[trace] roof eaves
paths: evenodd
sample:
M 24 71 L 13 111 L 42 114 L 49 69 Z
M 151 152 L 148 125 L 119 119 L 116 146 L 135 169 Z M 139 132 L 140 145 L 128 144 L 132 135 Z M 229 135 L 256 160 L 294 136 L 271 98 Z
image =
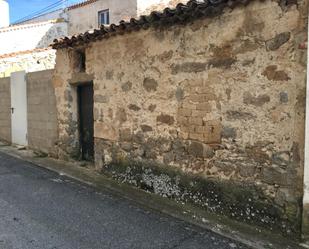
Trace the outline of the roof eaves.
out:
M 221 15 L 226 7 L 232 9 L 238 6 L 245 6 L 254 1 L 259 1 L 263 2 L 263 0 L 204 0 L 203 2 L 195 0 L 191 0 L 186 4 L 179 3 L 174 9 L 166 8 L 161 12 L 154 11 L 150 15 L 144 16 L 140 16 L 139 19 L 131 18 L 130 22 L 122 21 L 117 25 L 112 23 L 110 26 L 103 26 L 99 29 L 97 29 L 92 32 L 88 32 L 70 37 L 66 37 L 59 39 L 55 39 L 52 45 L 54 49 L 58 49 L 78 46 L 87 44 L 88 43 L 103 39 L 108 39 L 109 37 L 140 30 L 143 29 L 147 29 L 151 27 L 156 28 L 167 26 L 172 26 L 178 24 L 184 24 L 197 19 L 206 18 L 210 18 Z

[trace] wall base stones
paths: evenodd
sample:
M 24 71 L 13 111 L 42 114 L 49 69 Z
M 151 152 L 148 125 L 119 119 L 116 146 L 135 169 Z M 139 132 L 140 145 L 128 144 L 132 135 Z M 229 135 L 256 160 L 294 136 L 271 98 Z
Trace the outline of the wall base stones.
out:
M 101 173 L 120 182 L 129 184 L 142 189 L 176 201 L 183 204 L 188 203 L 196 207 L 219 215 L 223 215 L 239 221 L 267 228 L 275 232 L 279 232 L 294 239 L 298 239 L 300 231 L 301 221 L 298 208 L 300 203 L 290 203 L 285 207 L 278 204 L 275 199 L 270 197 L 264 193 L 263 187 L 258 184 L 224 180 L 220 180 L 210 177 L 206 177 L 190 174 L 185 174 L 179 169 L 148 160 L 137 160 L 135 156 L 124 157 L 118 147 L 114 144 L 106 144 L 106 142 L 96 140 L 97 154 L 96 160 L 101 160 L 96 164 L 102 164 Z M 285 202 L 285 196 L 282 192 L 281 201 Z M 110 147 L 111 154 L 107 153 Z M 102 154 L 98 153 L 100 147 Z

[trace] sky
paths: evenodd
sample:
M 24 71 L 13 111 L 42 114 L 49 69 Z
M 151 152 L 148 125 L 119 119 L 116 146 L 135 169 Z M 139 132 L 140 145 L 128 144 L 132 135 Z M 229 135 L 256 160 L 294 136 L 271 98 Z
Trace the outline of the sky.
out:
M 44 8 L 52 4 L 59 2 L 59 0 L 8 0 L 8 1 L 10 8 L 10 22 L 13 23 L 13 22 L 31 14 L 34 12 L 39 11 Z M 68 4 L 72 4 L 78 2 L 82 2 L 82 0 L 68 0 Z

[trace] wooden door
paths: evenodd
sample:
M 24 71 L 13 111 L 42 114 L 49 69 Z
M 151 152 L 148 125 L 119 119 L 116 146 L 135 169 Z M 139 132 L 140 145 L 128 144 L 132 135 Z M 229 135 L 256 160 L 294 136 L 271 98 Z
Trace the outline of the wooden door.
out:
M 93 108 L 93 83 L 85 84 L 78 87 L 79 103 L 79 120 L 80 134 L 81 154 L 83 160 L 92 161 L 94 160 L 94 131 Z

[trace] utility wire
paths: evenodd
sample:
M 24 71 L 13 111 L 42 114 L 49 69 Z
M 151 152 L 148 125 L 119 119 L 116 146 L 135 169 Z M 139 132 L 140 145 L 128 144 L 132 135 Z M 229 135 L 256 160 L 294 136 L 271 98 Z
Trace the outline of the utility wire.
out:
M 62 4 L 62 0 L 59 1 L 42 9 L 38 11 L 32 13 L 14 22 L 17 23 L 27 20 L 32 19 L 33 19 L 33 18 L 45 13 L 46 12 L 51 10 L 61 5 Z
M 43 8 L 43 9 L 36 11 L 24 17 L 19 19 L 12 24 L 17 24 L 25 21 L 30 20 L 34 18 L 50 12 L 54 9 L 61 6 L 65 6 L 63 4 L 67 2 L 69 0 L 58 0 L 58 1 L 48 6 Z
M 29 15 L 26 16 L 20 19 L 25 19 L 23 18 L 34 16 L 43 12 L 49 9 L 54 8 L 54 7 L 59 5 L 61 4 L 63 0 L 58 0 L 58 1 L 52 4 L 47 6 L 48 7 L 44 7 L 44 8 L 29 14 Z

